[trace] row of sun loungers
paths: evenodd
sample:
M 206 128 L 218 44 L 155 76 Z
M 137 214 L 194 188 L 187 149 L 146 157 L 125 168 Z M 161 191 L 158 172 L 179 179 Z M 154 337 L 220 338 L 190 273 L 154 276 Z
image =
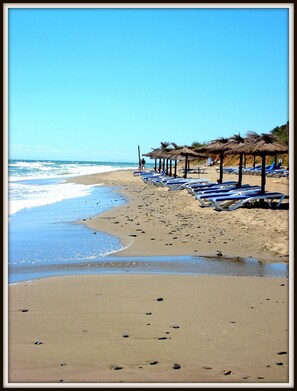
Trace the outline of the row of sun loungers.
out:
M 239 188 L 236 181 L 227 181 L 220 184 L 216 182 L 210 182 L 210 180 L 206 178 L 174 178 L 167 176 L 165 172 L 161 173 L 151 172 L 144 172 L 139 175 L 143 180 L 151 183 L 157 186 L 164 186 L 168 187 L 168 190 L 186 190 L 195 197 L 201 207 L 212 207 L 216 210 L 221 211 L 230 211 L 235 210 L 245 205 L 252 205 L 260 203 L 260 202 L 265 203 L 271 208 L 278 208 L 285 197 L 285 194 L 276 192 L 266 192 L 263 194 L 260 186 L 252 186 L 248 184 L 243 184 Z
M 281 168 L 281 164 L 275 165 L 274 161 L 271 165 L 267 165 L 265 168 L 265 172 L 267 176 L 272 177 L 288 177 L 289 175 L 289 171 L 290 170 Z M 261 175 L 262 168 L 261 165 L 257 165 L 259 166 L 251 167 L 244 167 L 242 168 L 242 172 L 243 174 L 252 175 Z M 225 167 L 227 168 L 223 168 L 223 173 L 228 174 L 238 174 L 240 168 L 236 167 Z M 219 168 L 215 169 L 219 172 Z
M 195 169 L 193 168 L 187 169 L 187 173 L 190 174 L 202 174 L 206 173 L 206 168 L 200 167 L 199 167 Z M 183 173 L 185 173 L 186 170 L 183 168 L 182 167 L 179 171 Z

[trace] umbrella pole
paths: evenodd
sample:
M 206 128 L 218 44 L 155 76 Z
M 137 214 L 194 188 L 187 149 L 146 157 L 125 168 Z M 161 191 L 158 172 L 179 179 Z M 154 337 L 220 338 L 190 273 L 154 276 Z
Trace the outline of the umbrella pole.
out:
M 174 178 L 176 178 L 177 174 L 177 160 L 175 160 L 174 173 Z
M 154 170 L 156 173 L 157 169 L 157 159 L 155 159 L 155 163 Z
M 172 176 L 172 161 L 170 158 L 170 176 Z
M 242 169 L 243 157 L 243 153 L 240 153 L 239 169 L 239 172 L 238 183 L 237 187 L 241 187 L 242 181 Z
M 220 157 L 220 176 L 218 182 L 219 183 L 221 184 L 223 181 L 223 155 L 221 152 Z
M 139 170 L 141 170 L 141 166 L 140 151 L 140 147 L 138 144 L 138 156 L 139 166 Z
M 184 178 L 187 178 L 187 174 L 188 160 L 188 155 L 186 155 L 185 166 L 185 173 Z
M 168 175 L 168 159 L 166 159 L 166 175 Z
M 161 171 L 161 157 L 159 160 L 159 174 Z
M 264 194 L 265 192 L 266 175 L 265 169 L 266 163 L 266 156 L 264 153 L 262 156 L 262 169 L 261 186 L 261 193 Z

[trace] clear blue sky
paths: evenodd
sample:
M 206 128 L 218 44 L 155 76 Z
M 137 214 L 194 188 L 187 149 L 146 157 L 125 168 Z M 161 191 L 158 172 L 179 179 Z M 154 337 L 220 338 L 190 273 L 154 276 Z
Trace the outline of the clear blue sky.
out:
M 288 69 L 289 63 L 289 10 L 280 8 L 228 9 L 85 9 L 16 8 L 9 10 L 9 58 L 9 158 L 115 161 L 137 161 L 139 144 L 143 154 L 159 146 L 161 141 L 175 142 L 180 145 L 191 145 L 193 141 L 209 141 L 218 137 L 229 137 L 236 133 L 243 135 L 248 131 L 267 132 L 289 121 Z

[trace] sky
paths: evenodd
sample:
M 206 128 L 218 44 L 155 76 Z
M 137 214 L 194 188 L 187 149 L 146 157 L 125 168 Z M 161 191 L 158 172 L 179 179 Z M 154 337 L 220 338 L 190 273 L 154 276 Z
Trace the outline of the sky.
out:
M 220 137 L 228 137 L 239 133 L 244 137 L 248 131 L 266 133 L 286 123 L 289 119 L 289 8 L 203 8 L 177 9 L 79 8 L 27 8 L 22 4 L 22 8 L 9 8 L 8 14 L 8 156 L 12 159 L 36 159 L 138 162 L 138 144 L 142 154 L 160 146 L 160 142 L 173 142 L 179 145 L 190 145 L 194 142 L 207 142 Z

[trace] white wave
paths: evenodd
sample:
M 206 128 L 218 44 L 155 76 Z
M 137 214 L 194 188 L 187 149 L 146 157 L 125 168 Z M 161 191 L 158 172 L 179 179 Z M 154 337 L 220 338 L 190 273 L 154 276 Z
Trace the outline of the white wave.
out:
M 69 183 L 52 185 L 34 186 L 30 186 L 19 184 L 13 184 L 11 190 L 13 194 L 9 202 L 8 209 L 10 215 L 15 213 L 23 209 L 52 204 L 60 201 L 64 199 L 68 199 L 80 197 L 90 194 L 93 185 L 82 185 Z
M 19 161 L 15 162 L 8 164 L 13 167 L 18 167 L 23 168 L 21 167 L 37 168 L 41 168 L 45 167 L 49 165 L 52 166 L 56 164 L 55 162 L 44 162 L 36 161 L 32 162 L 24 161 Z
M 9 203 L 8 207 L 10 215 L 15 213 L 23 209 L 46 205 L 55 203 L 64 199 L 80 197 L 89 194 L 90 190 L 92 186 L 73 184 L 75 183 L 62 183 L 63 179 L 79 176 L 129 169 L 135 169 L 134 165 L 127 163 L 105 163 L 79 162 L 27 161 L 15 161 L 10 163 L 10 171 L 8 179 L 9 193 Z M 59 179 L 54 183 L 45 183 L 49 179 L 54 180 Z M 39 183 L 38 180 L 44 181 Z
M 26 175 L 21 175 L 23 174 L 20 170 L 20 175 L 8 175 L 9 182 L 23 181 L 30 179 L 45 179 L 66 178 L 101 173 L 114 171 L 131 169 L 132 170 L 136 168 L 136 166 L 121 166 L 123 167 L 108 165 L 93 165 L 71 164 L 61 164 L 57 166 L 53 166 L 47 167 L 42 165 L 40 166 L 34 163 L 30 163 L 28 167 L 34 169 L 34 170 L 27 172 Z M 38 170 L 35 169 L 38 168 Z

